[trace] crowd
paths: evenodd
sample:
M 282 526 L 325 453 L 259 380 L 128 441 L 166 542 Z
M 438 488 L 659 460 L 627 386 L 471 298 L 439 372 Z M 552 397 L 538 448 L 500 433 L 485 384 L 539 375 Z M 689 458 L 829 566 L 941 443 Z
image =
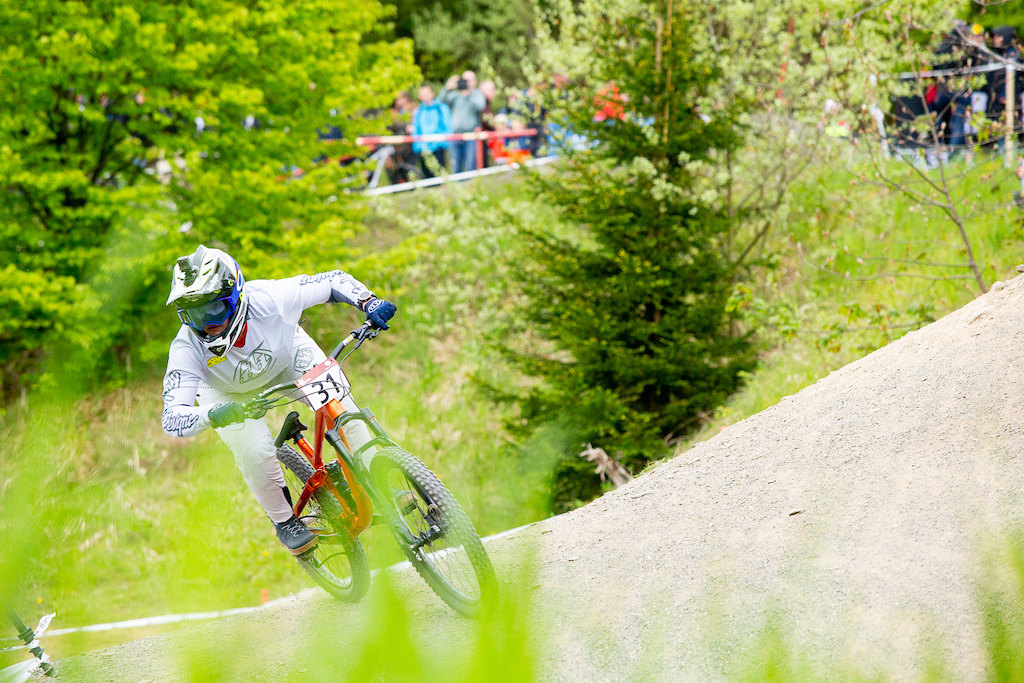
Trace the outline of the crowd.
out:
M 977 143 L 978 128 L 974 124 L 976 117 L 984 117 L 992 121 L 1001 121 L 1006 115 L 1007 74 L 1004 66 L 1007 61 L 1019 63 L 1021 58 L 1020 43 L 1015 29 L 1010 26 L 1000 26 L 987 33 L 979 24 L 970 25 L 958 20 L 935 50 L 933 70 L 952 73 L 926 80 L 923 92 L 894 98 L 894 118 L 898 125 L 897 143 L 934 145 L 930 131 L 923 133 L 908 124 L 928 112 L 935 115 L 942 142 L 955 150 Z M 1021 128 L 1022 86 L 1024 82 L 1024 70 L 1015 72 L 1014 128 L 1019 132 Z M 976 68 L 991 65 L 992 70 L 976 74 Z
M 387 164 L 391 183 L 405 182 L 415 175 L 432 177 L 443 168 L 455 173 L 476 170 L 479 163 L 486 165 L 519 162 L 537 155 L 544 145 L 546 109 L 538 103 L 537 89 L 533 87 L 511 93 L 503 107 L 495 111 L 496 85 L 491 79 L 478 82 L 475 72 L 467 70 L 460 75 L 452 75 L 438 94 L 426 83 L 419 88 L 416 102 L 408 92 L 399 93 L 392 106 L 389 130 L 396 135 L 443 135 L 490 131 L 511 132 L 523 131 L 522 135 L 513 134 L 506 137 L 493 137 L 482 142 L 466 140 L 420 141 L 395 145 L 395 152 Z M 557 76 L 552 80 L 557 88 L 560 81 Z M 534 134 L 525 133 L 531 129 L 536 130 Z

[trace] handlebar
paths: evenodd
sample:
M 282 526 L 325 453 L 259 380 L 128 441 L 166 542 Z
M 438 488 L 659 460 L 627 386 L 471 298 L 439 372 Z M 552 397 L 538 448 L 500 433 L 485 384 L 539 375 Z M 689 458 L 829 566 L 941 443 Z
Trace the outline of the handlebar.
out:
M 358 342 L 355 348 L 358 348 L 365 340 L 374 338 L 379 334 L 380 330 L 375 324 L 368 320 L 358 328 L 350 333 L 328 356 L 336 359 L 338 354 L 346 347 L 356 340 Z
M 242 405 L 249 419 L 257 419 L 264 416 L 269 409 L 277 406 L 277 398 L 272 398 L 274 394 L 287 389 L 295 389 L 295 382 L 287 382 L 267 388 Z M 355 346 L 350 353 L 355 351 L 365 340 L 375 338 L 382 330 L 369 320 L 354 330 L 338 344 L 328 357 L 337 359 L 339 353 L 354 342 Z M 339 362 L 339 366 L 344 362 L 344 358 Z

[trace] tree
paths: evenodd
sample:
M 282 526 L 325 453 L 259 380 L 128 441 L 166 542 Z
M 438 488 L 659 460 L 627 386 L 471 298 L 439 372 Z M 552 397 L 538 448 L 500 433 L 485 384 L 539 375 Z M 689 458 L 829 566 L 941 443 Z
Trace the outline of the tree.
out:
M 861 183 L 883 187 L 906 199 L 925 221 L 936 220 L 925 243 L 905 246 L 900 252 L 832 254 L 817 267 L 824 272 L 848 279 L 901 281 L 964 281 L 983 294 L 997 274 L 977 239 L 978 229 L 1011 199 L 977 191 L 996 174 L 1009 178 L 991 144 L 1008 133 L 1004 115 L 988 119 L 979 112 L 968 122 L 967 113 L 972 90 L 985 90 L 985 75 L 969 74 L 970 67 L 988 64 L 1001 70 L 1007 58 L 978 42 L 968 28 L 955 29 L 950 15 L 943 7 L 917 0 L 904 0 L 850 15 L 831 24 L 835 35 L 827 51 L 835 62 L 843 60 L 847 68 L 836 80 L 833 96 L 859 135 L 853 143 L 859 154 L 850 156 L 849 171 Z M 957 124 L 972 123 L 975 134 L 966 134 Z M 947 235 L 954 236 L 954 247 L 947 243 Z M 914 291 L 903 284 L 912 299 Z M 937 66 L 944 75 L 935 77 Z
M 705 198 L 692 169 L 739 147 L 742 141 L 738 118 L 748 103 L 740 97 L 711 106 L 711 94 L 721 75 L 712 55 L 697 42 L 702 18 L 687 1 L 643 4 L 615 17 L 600 9 L 592 17 L 590 40 L 595 57 L 586 78 L 577 78 L 567 98 L 564 125 L 592 142 L 585 151 L 569 151 L 557 174 L 534 176 L 539 200 L 557 208 L 560 225 L 519 224 L 525 245 L 518 273 L 526 303 L 519 309 L 524 328 L 540 338 L 539 353 L 506 342 L 505 351 L 522 369 L 544 381 L 519 398 L 523 418 L 531 426 L 559 420 L 577 439 L 615 454 L 633 472 L 666 453 L 666 444 L 686 433 L 741 386 L 742 376 L 757 364 L 750 334 L 741 328 L 729 306 L 734 268 L 724 243 L 732 228 L 729 210 Z M 598 479 L 572 451 L 555 474 L 555 507 L 567 507 L 600 491 Z
M 452 73 L 459 73 L 466 69 L 491 70 L 505 84 L 522 85 L 525 79 L 524 66 L 532 56 L 534 32 L 534 4 L 529 0 L 460 0 L 452 2 L 426 4 L 414 14 L 412 31 L 420 64 L 427 78 L 442 82 Z
M 353 138 L 365 110 L 382 105 L 417 78 L 409 42 L 362 41 L 388 13 L 380 3 L 349 0 L 183 2 L 42 0 L 30 4 L 0 0 L 2 51 L 0 55 L 0 109 L 0 271 L 10 274 L 0 282 L 0 301 L 16 301 L 17 322 L 0 325 L 0 378 L 8 391 L 39 355 L 43 336 L 73 324 L 65 308 L 77 310 L 91 333 L 115 340 L 138 334 L 142 312 L 163 305 L 163 287 L 144 287 L 166 272 L 165 260 L 204 241 L 227 248 L 268 276 L 302 267 L 301 254 L 312 246 L 340 255 L 354 212 L 341 191 L 342 170 L 330 163 L 317 168 L 312 160 L 350 151 L 352 146 L 324 144 L 316 132 L 335 120 Z M 91 294 L 95 279 L 119 276 L 108 260 L 111 242 L 135 241 L 133 268 L 141 267 L 138 296 L 122 297 L 124 308 L 109 310 Z M 310 170 L 302 179 L 283 182 L 297 166 Z M 291 257 L 288 265 L 279 265 L 282 253 Z

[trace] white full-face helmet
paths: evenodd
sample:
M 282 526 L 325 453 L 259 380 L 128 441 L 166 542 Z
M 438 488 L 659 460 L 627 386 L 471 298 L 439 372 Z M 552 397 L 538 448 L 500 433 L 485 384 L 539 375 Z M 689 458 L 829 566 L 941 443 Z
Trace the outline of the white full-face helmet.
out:
M 218 356 L 224 356 L 240 335 L 246 319 L 247 300 L 244 294 L 244 278 L 236 261 L 223 251 L 200 245 L 194 253 L 179 258 L 173 270 L 171 291 L 166 304 L 175 304 L 180 319 L 209 351 Z M 207 329 L 221 326 L 226 323 L 226 328 L 212 335 Z

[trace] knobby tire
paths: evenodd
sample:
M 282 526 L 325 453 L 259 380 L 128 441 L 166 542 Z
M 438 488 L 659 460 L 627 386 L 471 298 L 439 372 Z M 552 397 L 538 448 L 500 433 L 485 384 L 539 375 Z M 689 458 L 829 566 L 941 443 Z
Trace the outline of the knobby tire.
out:
M 422 462 L 406 451 L 392 446 L 377 449 L 370 464 L 376 489 L 391 501 L 383 513 L 407 558 L 434 592 L 455 611 L 465 616 L 476 617 L 492 608 L 497 603 L 497 584 L 491 562 L 475 529 L 460 505 L 435 475 Z M 405 541 L 405 535 L 422 537 L 434 522 L 444 530 L 442 535 L 418 549 Z
M 357 539 L 352 539 L 342 521 L 343 508 L 329 489 L 320 488 L 306 508 L 319 513 L 326 519 L 335 535 L 331 538 L 337 542 L 323 540 L 312 550 L 296 558 L 305 571 L 325 590 L 337 599 L 348 602 L 356 602 L 364 597 L 370 586 L 370 571 L 368 561 L 361 542 Z M 286 444 L 277 450 L 277 459 L 304 485 L 316 471 L 304 456 Z M 338 576 L 323 563 L 338 556 L 339 545 L 347 560 L 351 576 L 346 580 Z

